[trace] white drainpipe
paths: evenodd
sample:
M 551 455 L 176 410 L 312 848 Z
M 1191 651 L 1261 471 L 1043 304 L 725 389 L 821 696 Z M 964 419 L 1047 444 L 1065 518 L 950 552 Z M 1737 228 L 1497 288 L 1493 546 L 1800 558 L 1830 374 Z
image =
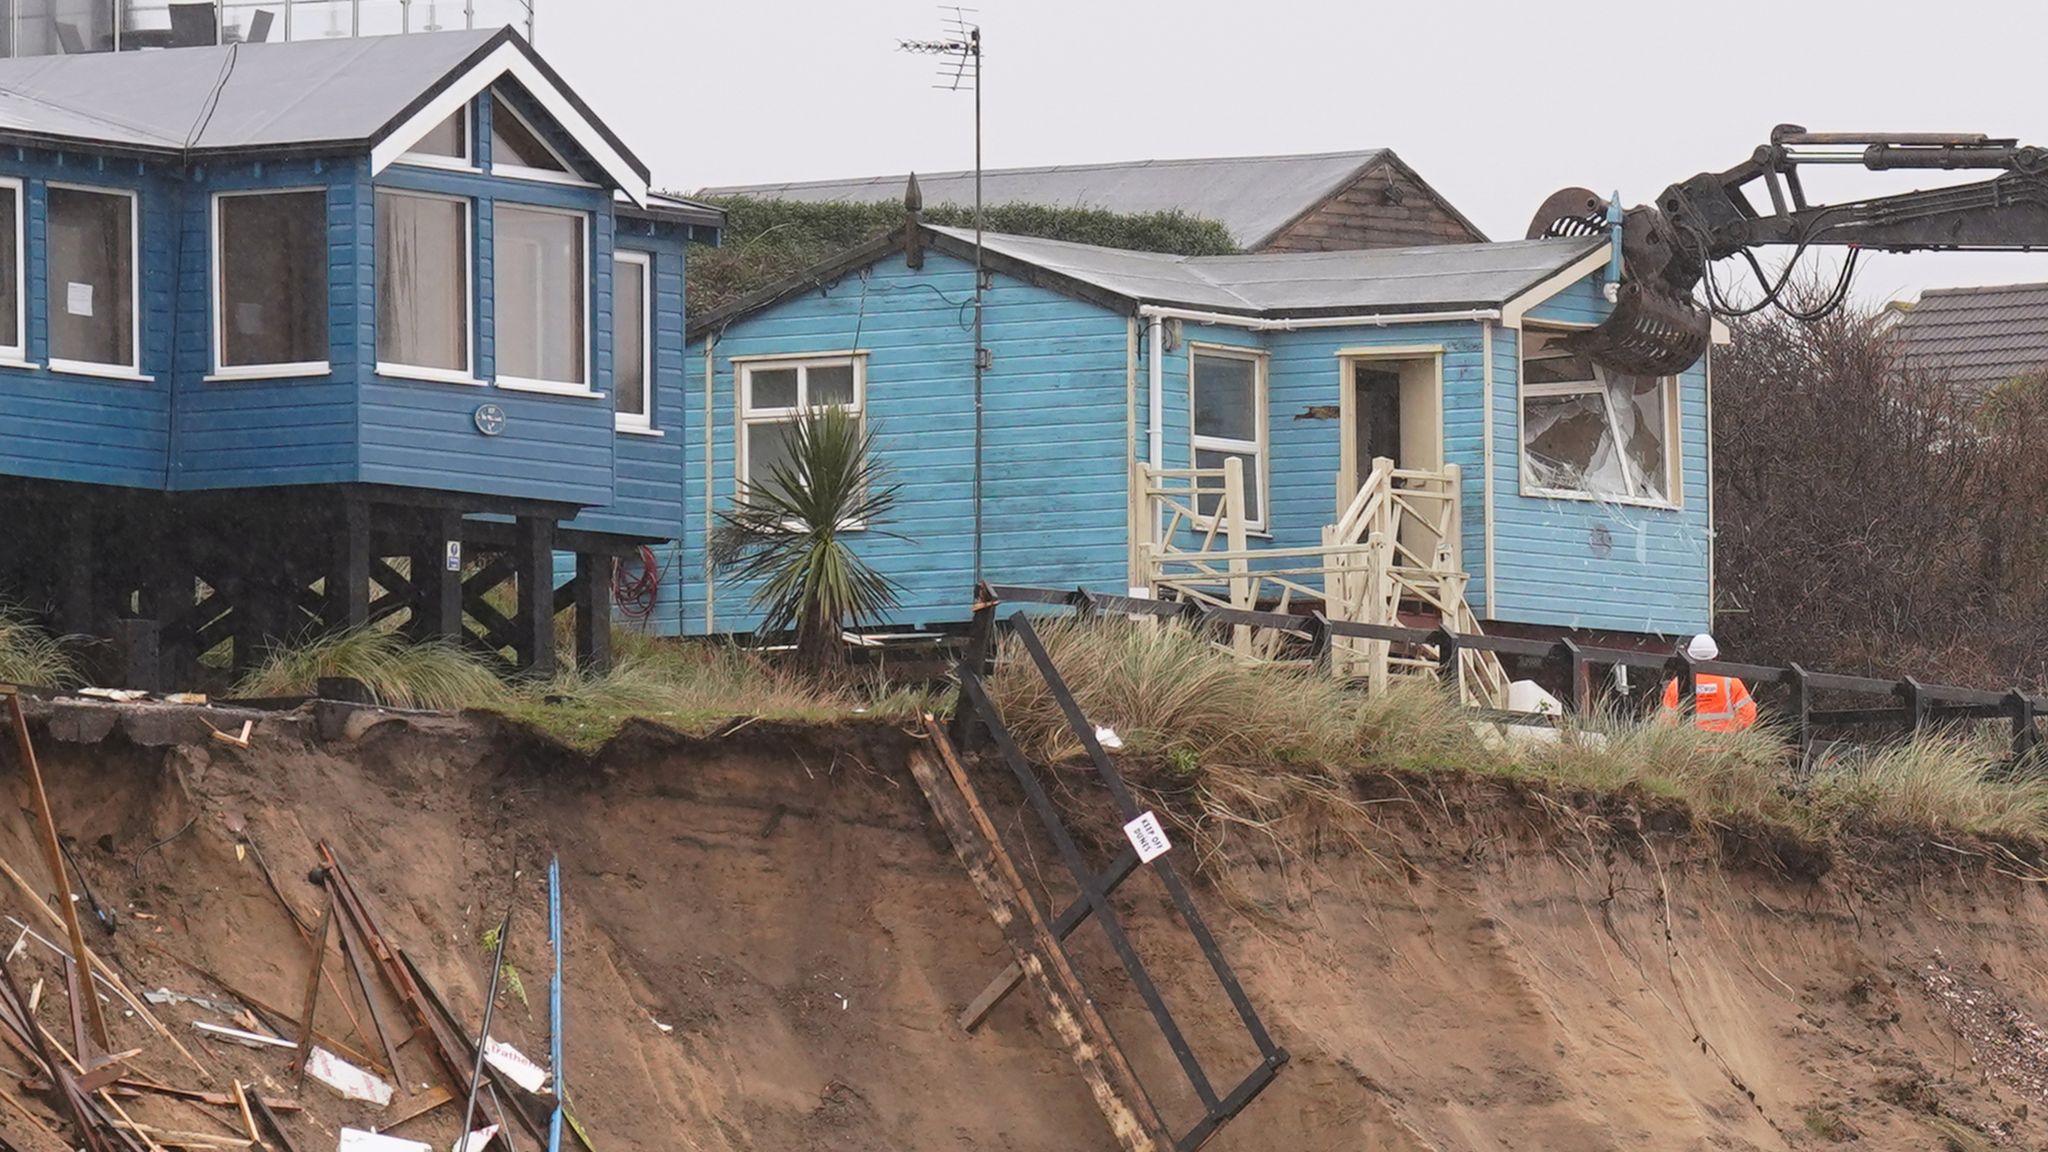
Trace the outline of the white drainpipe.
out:
M 1163 413 L 1164 395 L 1164 350 L 1163 345 L 1164 317 L 1155 313 L 1150 315 L 1148 342 L 1149 377 L 1148 384 L 1148 467 L 1155 470 L 1163 467 L 1164 431 Z M 1153 540 L 1157 543 L 1163 530 L 1163 505 L 1148 500 L 1153 504 L 1154 525 Z

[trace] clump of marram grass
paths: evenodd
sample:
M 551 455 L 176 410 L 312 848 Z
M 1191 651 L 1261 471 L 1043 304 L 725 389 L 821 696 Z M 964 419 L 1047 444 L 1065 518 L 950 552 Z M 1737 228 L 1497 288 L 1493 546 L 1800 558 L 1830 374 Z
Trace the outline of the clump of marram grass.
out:
M 2000 762 L 2008 750 L 2000 741 L 1960 729 L 1936 729 L 1907 741 L 1830 759 L 1818 769 L 1809 787 L 1816 806 L 1836 823 L 1879 832 L 1932 833 L 1951 830 L 1998 837 L 2048 838 L 2048 778 L 2035 773 L 2006 774 Z
M 82 679 L 78 665 L 65 650 L 60 640 L 34 625 L 23 612 L 11 605 L 0 602 L 0 683 L 30 685 L 42 687 L 67 687 L 79 683 Z
M 1530 742 L 1517 752 L 1521 770 L 1568 785 L 1606 793 L 1636 786 L 1649 794 L 1682 799 L 1697 814 L 1709 818 L 1737 816 L 1784 822 L 1795 817 L 1783 787 L 1790 764 L 1783 732 L 1765 723 L 1740 731 L 1712 731 L 1664 717 L 1645 718 L 1605 712 L 1565 723 L 1554 742 Z
M 374 626 L 318 636 L 300 643 L 271 648 L 259 665 L 234 685 L 232 695 L 247 698 L 312 695 L 321 678 L 348 678 L 364 684 L 379 703 L 392 707 L 447 710 L 498 705 L 508 699 L 508 689 L 483 659 L 451 642 L 439 640 L 416 642 L 395 631 Z

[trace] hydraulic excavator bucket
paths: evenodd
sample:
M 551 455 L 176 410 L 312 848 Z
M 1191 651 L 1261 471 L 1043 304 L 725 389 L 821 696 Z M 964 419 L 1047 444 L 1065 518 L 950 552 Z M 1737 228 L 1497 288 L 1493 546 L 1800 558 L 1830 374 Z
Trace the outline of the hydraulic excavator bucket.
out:
M 1690 300 L 1662 295 L 1641 281 L 1626 281 L 1621 285 L 1615 307 L 1606 321 L 1594 328 L 1577 333 L 1564 342 L 1571 351 L 1581 353 L 1619 373 L 1647 376 L 1672 375 L 1692 366 L 1706 353 L 1711 337 L 1711 317 L 1704 308 Z

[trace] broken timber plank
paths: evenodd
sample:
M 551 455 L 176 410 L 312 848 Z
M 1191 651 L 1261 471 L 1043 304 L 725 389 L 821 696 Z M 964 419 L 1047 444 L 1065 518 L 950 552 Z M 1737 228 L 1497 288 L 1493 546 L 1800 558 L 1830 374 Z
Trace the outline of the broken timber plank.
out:
M 944 774 L 923 750 L 914 750 L 909 757 L 912 772 L 1010 946 L 1026 980 L 1032 984 L 1047 1008 L 1049 1022 L 1068 1050 L 1123 1152 L 1172 1152 L 1176 1144 L 1068 961 L 1056 935 L 1043 918 L 994 824 L 980 804 L 941 727 L 935 721 L 926 726 L 937 760 L 944 762 Z
M 1024 980 L 1023 970 L 1013 961 L 965 1008 L 958 1019 L 962 1031 L 973 1032 Z M 1085 896 L 1073 901 L 1054 922 L 1053 928 L 1059 939 L 1064 940 L 1083 924 L 1092 910 Z M 1102 877 L 1103 888 L 1112 891 L 1135 871 L 1139 863 L 1136 852 L 1127 847 L 1108 867 Z
M 90 1065 L 93 1061 L 82 1041 L 88 1034 L 95 1049 L 102 1053 L 111 1049 L 108 1031 L 97 997 L 92 992 L 88 951 L 70 889 L 69 875 L 40 769 L 18 693 L 10 692 L 8 698 L 9 712 L 23 768 L 28 778 L 46 863 L 57 886 L 63 921 L 72 955 L 85 983 L 83 1027 L 80 1031 L 79 1057 Z

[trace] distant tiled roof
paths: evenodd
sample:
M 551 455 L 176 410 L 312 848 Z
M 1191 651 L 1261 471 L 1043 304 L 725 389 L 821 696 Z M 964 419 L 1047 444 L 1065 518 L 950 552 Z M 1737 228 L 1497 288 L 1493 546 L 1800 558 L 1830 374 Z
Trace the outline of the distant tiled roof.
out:
M 1999 385 L 2037 370 L 2048 369 L 2048 283 L 1928 290 L 1893 328 L 1906 364 L 1935 375 L 1969 397 L 1980 398 Z
M 1058 207 L 1092 208 L 1127 214 L 1177 210 L 1221 223 L 1240 247 L 1253 249 L 1391 155 L 1385 148 L 1321 154 L 1124 162 L 985 170 L 982 177 L 984 204 L 1028 203 Z M 710 187 L 699 193 L 708 196 L 739 195 L 814 203 L 871 203 L 901 200 L 908 174 L 893 174 L 866 178 Z M 917 173 L 926 206 L 973 204 L 974 172 Z

